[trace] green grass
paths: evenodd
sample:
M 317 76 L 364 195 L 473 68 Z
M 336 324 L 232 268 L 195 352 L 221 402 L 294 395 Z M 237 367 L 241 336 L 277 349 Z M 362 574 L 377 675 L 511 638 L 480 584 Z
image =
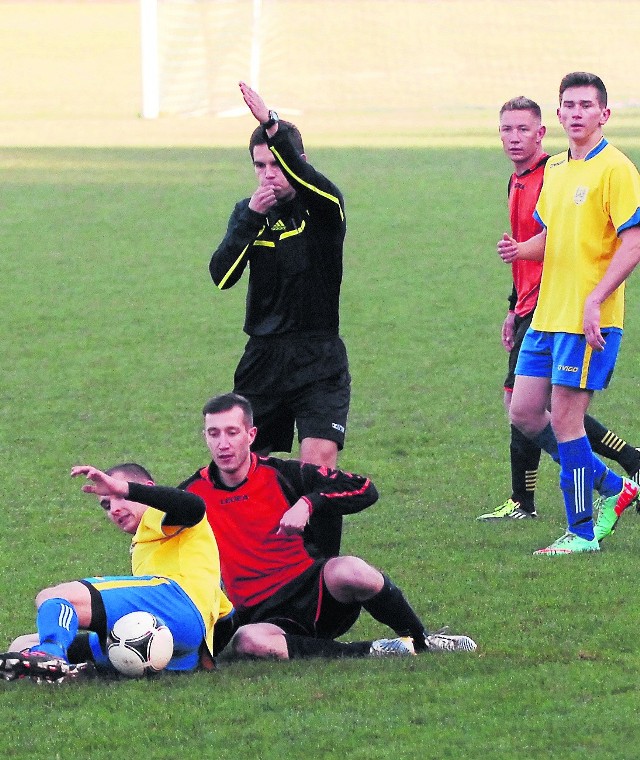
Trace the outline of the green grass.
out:
M 372 475 L 382 496 L 376 506 L 347 520 L 343 551 L 359 554 L 389 572 L 432 628 L 446 624 L 479 640 L 478 655 L 386 661 L 229 664 L 215 674 L 38 689 L 30 683 L 0 684 L 4 758 L 214 757 L 219 758 L 457 758 L 629 758 L 637 755 L 640 663 L 636 598 L 640 520 L 630 513 L 599 556 L 549 560 L 530 554 L 560 535 L 564 522 L 555 466 L 543 461 L 538 501 L 541 519 L 534 524 L 480 525 L 474 518 L 508 496 L 507 426 L 500 397 L 507 359 L 498 339 L 511 280 L 495 253 L 495 243 L 507 224 L 505 200 L 508 167 L 497 146 L 490 149 L 309 149 L 310 159 L 345 192 L 349 224 L 341 327 L 350 353 L 354 393 L 343 467 Z M 3 222 L 0 419 L 3 526 L 0 548 L 0 642 L 33 628 L 33 595 L 45 585 L 86 575 L 128 572 L 127 538 L 115 530 L 67 474 L 74 463 L 103 465 L 134 458 L 151 468 L 160 483 L 177 483 L 208 459 L 200 434 L 200 407 L 209 396 L 229 388 L 243 344 L 244 283 L 225 293 L 216 292 L 207 275 L 209 253 L 223 235 L 232 204 L 254 187 L 245 149 L 51 149 L 3 149 Z M 629 285 L 626 335 L 613 387 L 594 402 L 595 415 L 637 444 L 636 413 L 640 388 L 636 349 L 640 335 L 637 275 Z M 365 614 L 349 634 L 354 639 L 383 633 Z

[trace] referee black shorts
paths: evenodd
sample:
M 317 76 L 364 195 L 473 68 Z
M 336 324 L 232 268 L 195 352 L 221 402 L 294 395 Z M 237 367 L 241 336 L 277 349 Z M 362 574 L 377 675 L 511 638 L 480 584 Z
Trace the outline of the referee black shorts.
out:
M 246 397 L 252 403 L 255 425 L 259 429 L 252 448 L 257 451 L 291 451 L 296 427 L 299 441 L 311 437 L 334 441 L 341 450 L 344 444 L 350 400 L 350 378 L 346 348 L 338 335 L 310 335 L 250 337 L 234 377 L 234 391 Z

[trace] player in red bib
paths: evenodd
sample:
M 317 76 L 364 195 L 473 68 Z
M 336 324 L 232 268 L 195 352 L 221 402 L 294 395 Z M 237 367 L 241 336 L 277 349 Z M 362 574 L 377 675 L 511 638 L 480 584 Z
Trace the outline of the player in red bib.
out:
M 218 543 L 224 589 L 236 609 L 239 625 L 230 645 L 236 655 L 285 659 L 316 656 L 351 657 L 412 654 L 423 651 L 475 651 L 476 645 L 470 637 L 428 632 L 398 587 L 389 578 L 357 556 L 313 557 L 305 540 L 305 529 L 312 513 L 326 511 L 344 515 L 360 511 L 377 501 L 377 492 L 372 482 L 366 477 L 303 462 L 256 455 L 249 450 L 258 430 L 253 426 L 252 407 L 244 397 L 231 393 L 211 399 L 204 407 L 204 435 L 213 461 L 181 485 L 205 500 L 207 516 Z M 335 641 L 354 624 L 362 608 L 394 631 L 395 638 L 349 643 Z

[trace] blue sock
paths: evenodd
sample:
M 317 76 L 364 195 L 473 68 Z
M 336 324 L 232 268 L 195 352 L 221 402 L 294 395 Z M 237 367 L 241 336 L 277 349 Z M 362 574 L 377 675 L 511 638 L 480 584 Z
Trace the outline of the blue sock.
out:
M 569 530 L 573 533 L 587 540 L 594 540 L 594 534 L 592 517 L 593 509 L 593 486 L 594 476 L 593 453 L 588 438 L 584 437 L 558 444 L 558 451 L 561 465 L 560 484 L 563 494 Z
M 600 495 L 606 498 L 620 493 L 623 487 L 623 478 L 608 468 L 594 453 L 593 458 L 594 482 L 594 487 Z
M 623 487 L 623 482 L 622 478 L 612 471 L 593 453 L 594 477 L 594 487 L 601 496 L 608 497 L 620 493 Z M 550 424 L 536 436 L 531 439 L 542 449 L 548 453 L 555 462 L 560 463 L 557 440 Z
M 530 439 L 551 456 L 556 463 L 560 463 L 558 447 L 558 443 L 550 423 L 538 434 Z
M 89 644 L 94 661 L 97 667 L 106 669 L 114 667 L 110 665 L 110 661 L 100 645 L 99 637 L 97 633 L 90 631 L 89 634 Z
M 31 649 L 67 659 L 67 649 L 73 640 L 78 630 L 78 618 L 75 609 L 67 600 L 60 598 L 53 598 L 46 601 L 39 607 L 36 620 L 40 643 Z

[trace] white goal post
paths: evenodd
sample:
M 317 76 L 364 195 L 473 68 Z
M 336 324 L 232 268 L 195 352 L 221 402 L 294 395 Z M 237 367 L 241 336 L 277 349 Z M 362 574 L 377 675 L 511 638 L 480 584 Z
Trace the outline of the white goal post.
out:
M 640 2 L 608 0 L 604 14 L 602 0 L 406 0 L 140 0 L 142 64 L 142 116 L 151 119 L 161 116 L 225 116 L 246 113 L 238 99 L 237 81 L 244 80 L 264 94 L 276 111 L 302 113 L 306 119 L 376 128 L 428 128 L 433 119 L 453 123 L 486 110 L 493 118 L 503 102 L 520 93 L 539 101 L 546 113 L 555 108 L 558 84 L 564 73 L 581 68 L 601 75 L 616 103 L 637 108 L 637 40 L 640 35 Z M 556 44 L 554 30 L 569 28 L 576 39 L 586 39 L 597 28 L 600 44 L 573 50 Z
M 141 114 L 143 118 L 152 119 L 158 118 L 160 111 L 160 82 L 158 36 L 158 0 L 140 0 L 140 24 L 141 66 L 142 96 Z
M 140 0 L 142 103 L 141 113 L 143 118 L 153 119 L 158 118 L 163 110 L 162 106 L 163 84 L 168 85 L 167 78 L 163 78 L 163 64 L 172 58 L 169 49 L 172 43 L 171 14 L 167 16 L 168 23 L 163 28 L 160 15 L 162 0 Z M 259 87 L 261 51 L 261 24 L 263 0 L 251 0 L 251 14 L 249 56 L 249 83 L 256 91 Z M 217 3 L 205 0 L 179 0 L 173 4 L 176 9 L 183 8 L 184 18 L 189 19 L 199 2 L 202 10 L 212 10 Z M 220 111 L 218 115 L 227 116 L 238 115 L 246 113 L 247 108 L 233 108 Z M 195 35 L 207 26 L 207 14 L 201 12 L 195 16 L 196 22 L 202 24 L 201 29 L 195 28 Z M 199 104 L 200 112 L 212 112 L 211 104 Z M 204 70 L 200 72 L 205 80 L 208 73 Z M 246 64 L 242 68 L 246 71 Z

